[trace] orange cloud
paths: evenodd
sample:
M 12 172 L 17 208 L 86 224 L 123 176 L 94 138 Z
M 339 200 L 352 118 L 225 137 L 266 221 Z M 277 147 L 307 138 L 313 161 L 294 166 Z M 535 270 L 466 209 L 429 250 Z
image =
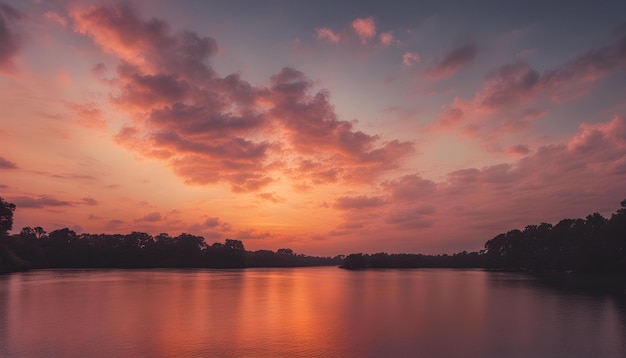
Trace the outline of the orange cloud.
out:
M 228 183 L 234 192 L 259 192 L 280 178 L 302 181 L 314 180 L 317 184 L 330 181 L 367 182 L 398 166 L 403 159 L 413 151 L 413 143 L 395 141 L 381 142 L 379 137 L 355 129 L 352 122 L 338 120 L 327 91 L 312 92 L 313 82 L 301 72 L 291 68 L 285 68 L 271 78 L 271 87 L 254 87 L 235 74 L 219 78 L 207 62 L 217 46 L 213 40 L 187 31 L 180 34 L 171 34 L 168 24 L 161 20 L 142 20 L 130 6 L 122 5 L 117 7 L 92 7 L 84 12 L 74 12 L 73 16 L 79 24 L 78 30 L 91 37 L 108 52 L 120 56 L 116 80 L 106 82 L 116 88 L 113 103 L 133 118 L 135 122 L 121 129 L 116 138 L 118 143 L 145 156 L 166 160 L 177 175 L 190 184 L 200 185 Z M 318 164 L 312 176 L 305 178 L 304 172 L 298 173 L 299 164 L 306 161 Z M 97 65 L 93 70 L 101 77 L 106 67 Z

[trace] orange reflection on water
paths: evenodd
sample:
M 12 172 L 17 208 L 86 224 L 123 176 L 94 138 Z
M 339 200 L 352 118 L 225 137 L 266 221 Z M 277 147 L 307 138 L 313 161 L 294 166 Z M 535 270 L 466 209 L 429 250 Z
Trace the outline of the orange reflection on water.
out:
M 46 270 L 0 277 L 0 356 L 21 357 L 69 356 L 108 357 L 114 356 L 185 357 L 337 357 L 414 357 L 591 356 L 626 357 L 626 304 L 610 297 L 574 295 L 539 286 L 526 276 L 468 270 L 391 270 L 347 271 L 334 268 L 307 268 L 300 269 L 197 270 Z

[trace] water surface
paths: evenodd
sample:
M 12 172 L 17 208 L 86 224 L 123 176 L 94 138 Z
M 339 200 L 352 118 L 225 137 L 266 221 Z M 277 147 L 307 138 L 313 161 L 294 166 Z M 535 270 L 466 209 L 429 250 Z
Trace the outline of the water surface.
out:
M 46 270 L 0 276 L 0 357 L 140 357 L 264 357 L 622 357 L 626 357 L 626 299 L 622 296 L 562 291 L 542 284 L 525 275 L 474 270 L 445 270 L 441 269 L 348 271 L 328 267 L 322 268 L 219 270 Z

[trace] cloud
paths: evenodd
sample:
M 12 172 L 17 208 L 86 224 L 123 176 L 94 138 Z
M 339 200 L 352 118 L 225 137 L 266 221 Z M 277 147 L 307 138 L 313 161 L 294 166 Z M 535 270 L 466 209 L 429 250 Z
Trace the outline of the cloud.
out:
M 418 175 L 412 174 L 395 179 L 383 182 L 382 187 L 386 189 L 394 200 L 399 201 L 410 201 L 421 200 L 429 197 L 436 191 L 437 185 L 434 181 L 424 179 Z
M 244 241 L 245 240 L 262 240 L 272 236 L 271 235 L 268 231 L 262 232 L 258 232 L 257 230 L 251 229 L 246 229 L 248 230 L 243 230 L 236 233 L 234 236 L 235 239 Z
M 81 200 L 81 203 L 85 205 L 94 206 L 99 205 L 99 203 L 98 201 L 94 199 L 89 197 L 86 197 Z
M 525 155 L 530 153 L 531 151 L 528 145 L 523 144 L 520 144 L 516 145 L 510 146 L 506 148 L 506 152 L 507 154 L 516 155 Z
M 50 22 L 59 25 L 64 28 L 66 28 L 68 24 L 68 19 L 58 13 L 54 11 L 48 11 L 43 14 L 44 19 L 45 19 Z
M 376 36 L 376 27 L 374 19 L 371 16 L 366 18 L 359 18 L 355 19 L 352 23 L 352 28 L 358 36 L 360 40 L 363 44 L 367 43 L 370 39 Z
M 409 67 L 410 67 L 421 60 L 421 57 L 419 53 L 415 52 L 405 52 L 402 57 L 402 62 L 404 66 Z
M 468 44 L 450 51 L 432 67 L 426 71 L 426 76 L 440 80 L 452 76 L 458 71 L 472 62 L 478 53 L 478 47 L 472 44 Z
M 315 31 L 316 38 L 323 40 L 327 40 L 334 43 L 338 43 L 341 39 L 341 35 L 334 33 L 331 29 L 324 27 L 320 28 L 316 28 Z
M 399 43 L 399 41 L 394 38 L 392 30 L 387 32 L 384 32 L 379 35 L 379 39 L 381 44 L 384 46 L 388 46 L 395 43 Z
M 378 207 L 384 205 L 385 202 L 383 197 L 370 197 L 362 195 L 363 196 L 355 196 L 353 197 L 345 196 L 337 198 L 335 201 L 334 207 L 340 210 L 362 209 L 365 208 Z
M 16 164 L 2 157 L 0 157 L 0 170 L 3 169 L 16 169 L 18 168 Z
M 532 123 L 546 114 L 549 106 L 579 98 L 593 89 L 594 83 L 612 73 L 626 69 L 626 36 L 622 36 L 608 45 L 583 52 L 561 65 L 541 73 L 523 61 L 501 66 L 488 74 L 482 85 L 475 93 L 473 97 L 468 99 L 458 98 L 445 107 L 435 122 L 435 127 L 447 127 L 464 123 L 467 134 L 492 138 L 525 130 Z
M 209 217 L 203 222 L 203 226 L 211 228 L 216 227 L 221 223 L 219 218 L 217 217 Z
M 259 197 L 264 200 L 274 203 L 280 203 L 285 201 L 286 200 L 281 197 L 276 195 L 277 194 L 271 193 L 259 193 L 258 196 Z
M 101 129 L 106 127 L 106 123 L 103 117 L 101 109 L 94 103 L 89 103 L 81 104 L 70 102 L 66 102 L 65 104 L 73 113 L 76 119 L 77 123 L 85 127 L 90 128 L 99 128 Z
M 333 43 L 353 43 L 356 39 L 362 45 L 372 45 L 379 48 L 386 47 L 394 44 L 398 44 L 401 42 L 394 37 L 393 31 L 387 31 L 377 34 L 376 23 L 372 16 L 364 18 L 357 18 L 350 23 L 349 26 L 340 31 L 335 31 L 327 27 L 318 27 L 314 29 L 315 36 L 318 40 L 327 41 Z
M 106 51 L 119 57 L 115 78 L 106 80 L 108 85 L 113 84 L 112 103 L 133 119 L 115 137 L 117 143 L 144 156 L 166 161 L 175 173 L 190 185 L 228 184 L 233 192 L 258 192 L 285 176 L 302 181 L 299 185 L 306 185 L 309 179 L 288 163 L 318 162 L 314 178 L 348 182 L 367 182 L 398 166 L 414 149 L 412 143 L 391 140 L 384 142 L 378 136 L 367 134 L 354 128 L 356 123 L 340 120 L 334 110 L 328 90 L 313 91 L 313 82 L 300 71 L 287 67 L 271 77 L 269 87 L 253 86 L 235 74 L 224 77 L 217 76 L 208 62 L 217 49 L 216 41 L 185 30 L 182 34 L 173 34 L 165 20 L 143 20 L 130 5 L 93 7 L 72 13 L 77 31 L 90 37 Z M 107 71 L 103 65 L 94 68 L 100 78 Z
M 160 213 L 158 212 L 154 212 L 147 214 L 141 218 L 135 219 L 135 222 L 156 222 L 161 220 L 162 218 Z
M 217 45 L 214 39 L 207 37 L 201 37 L 194 33 L 186 31 L 176 35 L 169 35 L 170 27 L 164 20 L 153 18 L 146 21 L 141 20 L 136 10 L 131 4 L 121 3 L 116 5 L 104 6 L 93 6 L 85 11 L 73 11 L 71 15 L 75 22 L 75 31 L 89 36 L 107 51 L 117 55 L 125 61 L 133 65 L 147 66 L 149 71 L 159 68 L 164 68 L 171 72 L 181 72 L 188 76 L 196 76 L 207 78 L 213 74 L 212 70 L 203 63 L 206 58 L 217 52 Z
M 14 21 L 18 21 L 23 19 L 23 15 L 14 8 L 6 4 L 0 4 L 0 73 L 13 73 L 16 69 L 13 59 L 19 53 L 21 45 L 21 39 L 11 28 L 10 24 Z
M 105 225 L 105 229 L 110 230 L 114 230 L 118 229 L 121 225 L 125 224 L 125 221 L 120 219 L 111 219 L 113 220 L 109 220 Z
M 417 229 L 431 227 L 434 223 L 433 215 L 436 211 L 435 207 L 431 205 L 421 205 L 408 209 L 402 209 L 398 211 L 392 211 L 385 219 L 385 223 L 395 226 L 401 229 Z
M 10 200 L 19 208 L 35 208 L 58 207 L 66 207 L 73 206 L 74 203 L 67 201 L 57 199 L 46 195 L 43 195 L 38 197 L 22 196 L 15 197 Z
M 594 123 L 583 123 L 576 134 L 559 144 L 542 146 L 531 152 L 526 145 L 513 146 L 510 150 L 523 157 L 508 163 L 503 163 L 477 168 L 469 167 L 449 172 L 443 181 L 435 182 L 414 174 L 381 182 L 380 191 L 375 196 L 361 197 L 351 197 L 335 203 L 334 207 L 343 211 L 344 222 L 337 227 L 336 235 L 348 227 L 353 227 L 351 234 L 341 234 L 362 237 L 370 237 L 378 232 L 391 236 L 406 237 L 397 231 L 418 229 L 415 240 L 432 235 L 446 239 L 448 243 L 488 239 L 499 232 L 541 221 L 554 222 L 566 217 L 575 217 L 588 214 L 589 207 L 606 209 L 616 206 L 615 193 L 626 193 L 626 118 L 617 115 L 604 122 Z M 463 237 L 459 237 L 457 227 L 464 227 Z

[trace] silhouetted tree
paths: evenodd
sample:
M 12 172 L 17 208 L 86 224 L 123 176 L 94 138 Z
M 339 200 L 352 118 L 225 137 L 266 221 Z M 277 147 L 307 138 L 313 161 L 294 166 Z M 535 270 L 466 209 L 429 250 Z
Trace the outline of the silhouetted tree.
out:
M 227 248 L 234 250 L 244 250 L 244 246 L 242 242 L 243 241 L 232 239 L 226 239 L 224 245 Z
M 3 198 L 0 197 L 0 235 L 7 235 L 8 231 L 12 230 L 13 222 L 13 214 L 15 210 L 15 204 L 6 202 Z
M 293 250 L 289 248 L 282 248 L 277 250 L 277 254 L 284 255 L 293 256 L 294 254 Z

